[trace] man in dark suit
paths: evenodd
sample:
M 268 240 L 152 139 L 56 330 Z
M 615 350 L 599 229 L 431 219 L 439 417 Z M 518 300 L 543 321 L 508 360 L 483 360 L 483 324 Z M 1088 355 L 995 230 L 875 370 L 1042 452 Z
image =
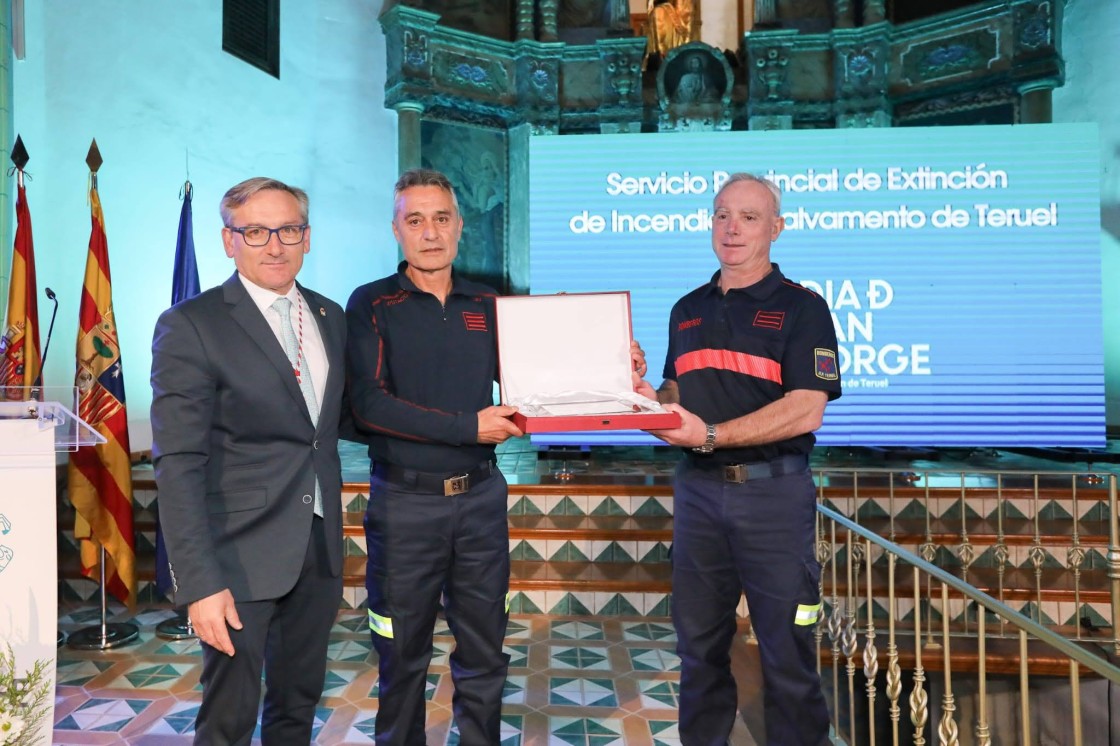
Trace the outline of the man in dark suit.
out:
M 151 423 L 158 499 L 176 602 L 185 605 L 203 646 L 203 701 L 197 716 L 195 744 L 248 744 L 255 729 L 263 666 L 267 683 L 261 733 L 264 744 L 310 743 L 315 709 L 324 685 L 328 636 L 341 600 L 341 470 L 337 446 L 344 381 L 345 316 L 337 304 L 294 282 L 309 249 L 308 198 L 303 191 L 272 179 L 254 178 L 232 187 L 222 199 L 223 243 L 238 270 L 228 281 L 164 312 L 157 323 L 153 342 Z

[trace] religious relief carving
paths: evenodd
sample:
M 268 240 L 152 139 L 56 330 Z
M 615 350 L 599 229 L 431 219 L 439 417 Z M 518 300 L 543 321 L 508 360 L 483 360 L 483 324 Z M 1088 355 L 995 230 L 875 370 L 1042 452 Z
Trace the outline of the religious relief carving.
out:
M 900 55 L 903 69 L 903 77 L 913 83 L 928 81 L 961 75 L 985 72 L 998 57 L 996 33 L 988 28 L 942 39 L 914 45 Z
M 659 101 L 662 111 L 659 121 L 659 129 L 677 131 L 731 129 L 731 95 L 734 79 L 729 63 L 720 51 L 702 42 L 694 42 L 671 50 L 657 76 Z
M 836 51 L 837 58 L 836 75 L 838 96 L 845 98 L 879 96 L 885 95 L 887 85 L 886 80 L 886 65 L 884 61 L 887 51 L 885 46 L 864 45 L 862 46 L 839 46 Z
M 544 60 L 530 59 L 526 68 L 527 90 L 533 98 L 546 102 L 556 102 L 556 90 L 555 81 L 556 77 L 555 62 Z
M 624 52 L 606 54 L 606 81 L 610 89 L 616 97 L 618 103 L 625 106 L 631 104 L 630 95 L 637 91 L 640 95 L 641 73 L 640 60 Z
M 771 47 L 755 59 L 754 63 L 759 81 L 763 85 L 764 97 L 768 100 L 775 100 L 786 98 L 788 87 L 787 68 L 789 61 L 788 53 L 783 49 Z
M 435 57 L 434 66 L 434 76 L 439 80 L 461 89 L 484 91 L 494 94 L 499 94 L 507 90 L 509 86 L 508 76 L 501 64 L 494 60 L 476 58 L 448 52 L 443 52 Z
M 547 57 L 527 56 L 517 60 L 516 67 L 517 84 L 512 101 L 516 111 L 515 119 L 521 122 L 530 123 L 546 121 L 553 122 L 559 118 L 558 94 L 559 58 L 554 56 Z
M 405 30 L 403 34 L 403 66 L 415 70 L 425 70 L 429 63 L 428 38 L 425 34 L 415 33 L 411 30 Z
M 1017 40 L 1019 47 L 1025 51 L 1032 52 L 1044 47 L 1051 46 L 1051 22 L 1050 17 L 1053 11 L 1049 2 L 1043 2 L 1033 6 L 1021 6 L 1016 8 L 1015 25 L 1018 33 Z

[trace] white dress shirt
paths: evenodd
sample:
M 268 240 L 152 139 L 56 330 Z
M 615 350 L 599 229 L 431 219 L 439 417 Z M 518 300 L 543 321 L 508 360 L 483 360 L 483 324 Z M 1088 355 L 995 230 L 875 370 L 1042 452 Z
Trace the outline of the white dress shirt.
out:
M 329 365 L 317 318 L 321 309 L 317 307 L 312 308 L 299 292 L 295 283 L 286 295 L 281 296 L 272 291 L 254 284 L 239 273 L 239 277 L 246 290 L 263 315 L 283 350 L 283 341 L 279 318 L 271 307 L 278 297 L 286 297 L 291 301 L 290 318 L 294 330 L 300 336 L 300 321 L 299 317 L 301 310 L 303 315 L 301 344 L 302 356 L 301 364 L 306 364 L 310 374 L 317 401 L 322 405 Z

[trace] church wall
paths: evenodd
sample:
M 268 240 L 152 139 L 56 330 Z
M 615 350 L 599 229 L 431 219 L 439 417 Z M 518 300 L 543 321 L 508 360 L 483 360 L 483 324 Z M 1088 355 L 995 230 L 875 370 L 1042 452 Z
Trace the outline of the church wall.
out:
M 1120 429 L 1120 293 L 1116 290 L 1120 277 L 1120 103 L 1116 78 L 1120 65 L 1120 3 L 1074 0 L 1065 4 L 1064 30 L 1061 50 L 1066 62 L 1066 84 L 1053 92 L 1053 121 L 1058 122 L 1095 122 L 1099 125 L 1101 156 L 1101 237 L 1107 413 L 1106 417 L 1110 430 Z
M 26 3 L 26 59 L 14 63 L 14 122 L 30 153 L 28 193 L 33 218 L 39 290 L 51 286 L 60 302 L 45 378 L 47 385 L 71 385 L 74 373 L 73 352 L 90 225 L 85 155 L 94 136 L 104 159 L 98 183 L 105 216 L 134 450 L 147 449 L 151 334 L 158 315 L 169 304 L 181 185 L 189 172 L 194 188 L 194 233 L 202 288 L 223 282 L 235 268 L 221 247 L 218 202 L 226 189 L 244 178 L 265 174 L 305 188 L 311 197 L 312 243 L 300 280 L 344 305 L 354 286 L 394 271 L 398 252 L 390 230 L 392 187 L 397 171 L 397 114 L 384 108 L 385 44 L 377 18 L 382 3 L 351 0 L 282 3 L 280 80 L 275 79 L 221 50 L 221 3 L 209 0 L 139 3 L 129 0 Z M 40 298 L 43 331 L 49 323 L 50 302 Z

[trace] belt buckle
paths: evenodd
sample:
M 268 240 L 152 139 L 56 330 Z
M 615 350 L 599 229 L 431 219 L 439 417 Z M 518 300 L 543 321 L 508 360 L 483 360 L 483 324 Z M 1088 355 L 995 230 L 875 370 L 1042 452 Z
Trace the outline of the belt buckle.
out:
M 444 480 L 444 496 L 452 496 L 464 493 L 469 490 L 470 482 L 469 474 L 463 474 L 450 477 Z
M 746 482 L 748 474 L 746 465 L 742 464 L 733 464 L 723 466 L 724 481 L 731 483 L 742 484 Z

